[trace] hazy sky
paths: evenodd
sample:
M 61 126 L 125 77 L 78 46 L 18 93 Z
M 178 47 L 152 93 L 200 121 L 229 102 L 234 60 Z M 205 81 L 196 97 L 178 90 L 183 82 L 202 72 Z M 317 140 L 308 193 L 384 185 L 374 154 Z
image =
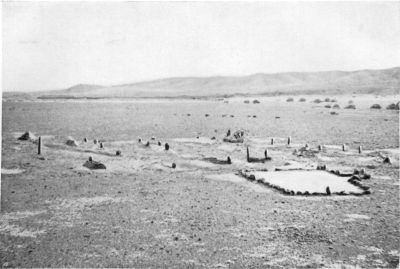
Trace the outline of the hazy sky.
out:
M 400 1 L 394 2 L 221 2 L 97 2 L 3 2 L 3 28 L 2 32 L 3 46 L 3 91 L 20 90 L 38 90 L 64 88 L 80 83 L 102 84 L 108 85 L 175 76 L 243 75 L 262 72 L 381 69 L 400 65 Z

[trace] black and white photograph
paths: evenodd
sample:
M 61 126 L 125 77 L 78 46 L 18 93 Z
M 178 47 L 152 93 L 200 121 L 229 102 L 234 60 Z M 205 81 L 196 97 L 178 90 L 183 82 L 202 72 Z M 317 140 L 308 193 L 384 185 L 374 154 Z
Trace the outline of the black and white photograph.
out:
M 1 145 L 0 268 L 330 268 L 334 269 L 399 268 L 400 242 L 400 166 L 399 129 L 400 94 L 400 1 L 66 1 L 17 1 L 3 0 L 1 4 Z

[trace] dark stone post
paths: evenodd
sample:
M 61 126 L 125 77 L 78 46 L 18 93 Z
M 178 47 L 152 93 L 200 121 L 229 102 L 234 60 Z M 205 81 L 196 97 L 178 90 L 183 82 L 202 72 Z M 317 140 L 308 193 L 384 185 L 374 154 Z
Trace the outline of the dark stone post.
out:
M 41 136 L 39 136 L 38 141 L 38 155 L 42 154 L 41 153 Z

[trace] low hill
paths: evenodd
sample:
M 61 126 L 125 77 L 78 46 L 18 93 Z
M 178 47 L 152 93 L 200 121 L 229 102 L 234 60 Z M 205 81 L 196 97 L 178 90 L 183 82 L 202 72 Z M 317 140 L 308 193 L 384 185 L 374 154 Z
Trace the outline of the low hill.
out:
M 143 82 L 111 86 L 104 86 L 80 84 L 64 90 L 51 91 L 39 93 L 36 97 L 45 98 L 113 98 L 150 97 L 192 97 L 215 96 L 250 95 L 259 95 L 323 93 L 339 94 L 346 93 L 363 93 L 386 94 L 398 93 L 400 88 L 400 67 L 390 68 L 391 69 L 375 70 L 343 71 L 309 72 L 294 72 L 267 74 L 260 73 L 246 76 L 184 77 L 169 78 Z

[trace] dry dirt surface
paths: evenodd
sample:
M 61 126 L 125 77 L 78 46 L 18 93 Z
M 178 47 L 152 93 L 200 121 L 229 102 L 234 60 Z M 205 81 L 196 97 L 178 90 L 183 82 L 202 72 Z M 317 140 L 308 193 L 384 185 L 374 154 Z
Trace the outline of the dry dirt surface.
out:
M 336 109 L 339 115 L 331 115 L 324 103 L 312 104 L 313 97 L 306 96 L 307 102 L 286 102 L 287 97 L 259 98 L 261 104 L 245 104 L 242 99 L 195 101 L 119 101 L 57 102 L 3 102 L 0 238 L 0 267 L 74 267 L 263 268 L 307 268 L 398 267 L 400 246 L 399 229 L 399 115 L 397 111 L 369 110 L 370 103 L 381 103 L 383 107 L 398 99 L 356 96 L 334 96 L 342 108 L 352 98 L 357 110 Z M 239 176 L 240 169 L 273 171 L 278 167 L 315 169 L 319 165 L 326 165 L 327 169 L 346 171 L 363 168 L 372 177 L 361 182 L 370 188 L 371 194 L 359 196 L 290 196 Z M 233 132 L 238 129 L 246 131 L 244 144 L 224 143 L 222 139 L 229 128 Z M 42 154 L 37 156 L 37 143 L 30 141 L 18 141 L 18 136 L 28 130 L 42 137 Z M 324 144 L 324 149 L 313 156 L 299 156 L 292 153 L 307 144 L 313 149 Z M 262 158 L 266 147 L 272 160 L 264 163 L 246 163 L 246 146 L 253 157 Z M 89 157 L 106 165 L 106 170 L 91 170 L 83 166 Z M 73 137 L 79 145 L 69 146 L 64 143 Z M 392 164 L 382 163 L 385 156 L 390 157 Z M 93 143 L 94 138 L 100 140 L 105 148 Z M 224 161 L 229 155 L 233 164 L 215 161 Z M 287 136 L 292 137 L 292 145 L 287 145 Z M 167 152 L 164 148 L 165 142 L 171 146 Z M 341 148 L 342 143 L 348 146 L 344 153 Z M 357 149 L 360 144 L 363 149 L 361 155 Z M 118 149 L 122 156 L 115 156 Z

